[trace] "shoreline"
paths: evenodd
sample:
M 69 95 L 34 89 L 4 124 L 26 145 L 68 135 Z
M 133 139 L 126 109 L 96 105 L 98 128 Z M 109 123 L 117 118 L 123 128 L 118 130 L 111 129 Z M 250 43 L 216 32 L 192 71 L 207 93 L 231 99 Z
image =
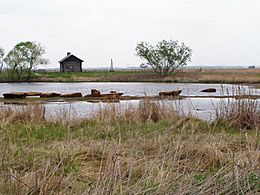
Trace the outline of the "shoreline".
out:
M 91 103 L 102 103 L 100 102 L 107 103 L 118 103 L 121 101 L 143 100 L 157 101 L 164 100 L 173 100 L 194 99 L 234 99 L 238 100 L 245 99 L 251 99 L 255 100 L 260 99 L 260 95 L 233 95 L 213 96 L 208 95 L 200 96 L 193 96 L 195 95 L 187 96 L 183 95 L 183 96 L 153 96 L 122 96 L 118 99 L 111 100 L 107 99 L 103 99 L 99 97 L 85 97 L 65 98 L 58 97 L 48 98 L 40 98 L 36 97 L 32 98 L 16 99 L 4 99 L 4 97 L 0 97 L 0 102 L 4 103 L 5 104 L 25 104 L 25 105 L 30 102 L 34 102 L 36 103 L 43 104 L 53 102 L 76 102 L 85 101 Z
M 30 81 L 28 81 L 32 83 L 37 82 L 58 82 L 63 83 L 71 82 L 69 83 L 92 82 L 130 82 L 171 83 L 201 83 L 205 84 L 209 83 L 214 84 L 255 84 L 260 84 L 260 69 L 253 69 L 240 68 L 236 69 L 204 69 L 200 70 L 196 69 L 187 69 L 183 71 L 177 72 L 170 74 L 165 77 L 158 75 L 151 71 L 131 71 L 131 70 L 108 72 L 110 71 L 101 71 L 72 72 L 64 73 L 59 72 L 33 73 Z M 2 73 L 2 76 L 0 73 L 0 83 L 21 83 L 28 82 L 26 77 L 22 76 L 19 81 L 17 78 L 10 78 L 7 73 Z
M 235 82 L 225 81 L 226 82 L 220 81 L 213 81 L 209 80 L 201 81 L 188 81 L 168 80 L 124 80 L 78 80 L 80 81 L 76 80 L 34 80 L 32 81 L 0 81 L 0 83 L 7 83 L 5 84 L 14 83 L 96 83 L 94 82 L 99 83 L 177 83 L 203 84 L 224 84 L 243 85 L 249 85 L 247 86 L 254 85 L 260 85 L 260 82 L 241 82 L 233 81 Z

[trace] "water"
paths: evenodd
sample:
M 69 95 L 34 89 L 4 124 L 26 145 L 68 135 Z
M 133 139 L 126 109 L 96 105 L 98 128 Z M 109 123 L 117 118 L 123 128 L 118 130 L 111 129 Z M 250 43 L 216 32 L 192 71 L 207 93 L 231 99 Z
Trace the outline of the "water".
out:
M 111 91 L 123 92 L 126 95 L 138 96 L 149 95 L 147 96 L 158 95 L 159 91 L 182 90 L 181 95 L 194 96 L 203 96 L 208 95 L 215 96 L 228 95 L 227 90 L 230 94 L 239 87 L 236 85 L 205 84 L 171 83 L 114 83 L 100 82 L 84 83 L 0 83 L 0 95 L 9 92 L 27 92 L 31 91 L 42 92 L 48 92 L 67 93 L 80 92 L 85 95 L 90 93 L 91 89 L 95 89 L 99 90 L 103 93 L 107 93 Z M 213 120 L 215 116 L 215 111 L 220 101 L 220 98 L 188 98 L 181 100 L 164 100 L 163 103 L 176 107 L 185 114 L 190 114 L 198 118 L 209 120 Z M 88 117 L 99 110 L 101 108 L 108 105 L 107 103 L 95 103 L 95 104 L 83 101 L 76 102 L 49 102 L 44 105 L 46 109 L 46 118 L 53 118 L 61 116 L 61 113 L 67 112 L 69 118 L 84 118 Z M 116 104 L 123 107 L 130 104 L 134 105 L 138 105 L 139 101 L 135 100 L 136 101 L 119 101 L 121 102 Z M 259 95 L 260 89 L 251 90 L 246 85 L 242 90 L 248 93 Z M 207 88 L 217 88 L 217 93 L 201 93 L 200 91 Z M 11 106 L 9 105 L 4 105 L 0 103 L 0 106 Z
M 140 101 L 138 100 L 133 100 L 129 101 L 120 101 L 120 103 L 113 103 L 108 105 L 107 103 L 95 103 L 95 104 L 83 101 L 79 102 L 54 102 L 45 104 L 46 111 L 46 115 L 50 118 L 59 118 L 64 111 L 68 114 L 69 118 L 86 118 L 92 115 L 101 109 L 107 106 L 114 105 L 118 106 L 122 109 L 126 108 L 131 105 L 132 106 L 138 106 Z M 216 109 L 220 103 L 220 99 L 216 98 L 186 98 L 188 99 L 176 100 L 166 100 L 160 101 L 160 104 L 164 104 L 167 107 L 172 107 L 179 111 L 182 114 L 187 115 L 191 115 L 198 118 L 205 120 L 211 121 L 215 119 Z M 221 99 L 221 101 L 225 101 L 225 99 Z
M 79 118 L 83 119 L 91 116 L 101 109 L 107 106 L 115 105 L 122 109 L 126 108 L 131 105 L 132 106 L 138 106 L 140 101 L 138 100 L 132 100 L 130 101 L 120 101 L 120 103 L 90 103 L 85 101 L 63 102 L 49 102 L 44 104 L 45 110 L 45 115 L 47 119 L 60 119 L 66 117 L 69 119 Z M 168 107 L 172 107 L 179 111 L 182 114 L 187 115 L 191 115 L 201 119 L 210 121 L 214 119 L 215 115 L 215 109 L 218 105 L 220 100 L 216 98 L 186 98 L 188 99 L 176 100 L 165 100 L 158 102 Z M 24 107 L 26 105 L 13 105 L 0 103 L 0 107 L 9 107 L 17 109 Z
M 160 91 L 182 90 L 182 95 L 194 95 L 198 96 L 209 95 L 208 93 L 201 93 L 200 91 L 207 88 L 216 88 L 218 92 L 209 94 L 215 96 L 219 96 L 225 94 L 227 90 L 231 92 L 237 89 L 238 85 L 233 85 L 223 84 L 225 85 L 217 84 L 207 84 L 171 83 L 137 83 L 117 82 L 113 83 L 103 82 L 94 82 L 92 83 L 84 82 L 81 83 L 0 83 L 0 97 L 3 93 L 14 92 L 27 92 L 31 91 L 42 92 L 72 93 L 76 92 L 80 92 L 85 95 L 90 93 L 91 89 L 95 89 L 99 90 L 103 93 L 107 93 L 111 91 L 115 91 L 124 93 L 124 95 L 129 95 L 140 96 L 147 95 L 149 96 L 154 95 L 158 95 Z M 260 90 L 254 90 L 253 93 L 259 94 Z M 246 86 L 243 88 L 247 91 L 250 89 Z

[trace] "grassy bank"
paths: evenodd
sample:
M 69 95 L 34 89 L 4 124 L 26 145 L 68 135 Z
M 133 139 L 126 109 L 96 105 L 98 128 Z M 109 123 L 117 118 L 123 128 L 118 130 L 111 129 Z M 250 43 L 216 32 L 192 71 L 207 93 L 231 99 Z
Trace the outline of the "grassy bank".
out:
M 243 83 L 260 83 L 260 69 L 203 69 L 199 70 L 191 69 L 187 69 L 182 72 L 174 73 L 164 78 L 159 76 L 152 72 L 148 71 L 117 71 L 113 72 L 105 71 L 93 71 L 78 73 L 63 73 L 55 72 L 41 73 L 37 73 L 33 74 L 32 81 L 36 82 L 168 82 L 191 83 L 230 83 L 234 84 Z M 18 81 L 9 79 L 5 73 L 0 76 L 0 82 L 13 82 Z M 27 81 L 24 77 L 19 81 Z
M 164 78 L 161 77 L 152 72 L 146 71 L 147 72 L 123 71 L 108 72 L 102 71 L 91 72 L 77 73 L 43 73 L 39 75 L 37 79 L 44 81 L 63 81 L 67 82 L 86 81 L 95 81 L 102 82 L 100 81 L 111 82 L 168 82 L 191 83 L 260 83 L 260 69 L 204 69 L 200 70 L 186 70 L 183 72 L 174 73 Z
M 47 121 L 44 117 L 44 107 L 37 105 L 27 107 L 21 110 L 0 109 L 0 149 L 1 153 L 0 176 L 0 194 L 52 194 L 56 193 L 73 194 L 198 194 L 255 194 L 260 192 L 260 141 L 257 110 L 253 110 L 249 113 L 245 112 L 253 106 L 247 102 L 236 106 L 224 105 L 228 110 L 219 112 L 218 120 L 210 123 L 189 117 L 184 117 L 172 108 L 161 106 L 155 103 L 144 101 L 136 108 L 129 106 L 123 109 L 117 106 L 111 106 L 99 111 L 89 118 L 84 120 L 66 120 L 66 111 L 54 121 Z M 253 126 L 235 126 L 244 120 L 250 120 Z M 244 112 L 236 113 L 240 109 Z

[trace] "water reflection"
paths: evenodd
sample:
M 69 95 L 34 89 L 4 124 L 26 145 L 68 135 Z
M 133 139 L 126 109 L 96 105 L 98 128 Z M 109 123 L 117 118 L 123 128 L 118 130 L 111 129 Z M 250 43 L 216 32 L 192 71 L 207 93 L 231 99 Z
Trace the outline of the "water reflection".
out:
M 138 107 L 140 100 L 132 100 L 130 101 L 120 101 L 120 103 L 90 103 L 85 101 L 69 102 L 50 102 L 42 105 L 45 107 L 45 117 L 50 120 L 55 119 L 61 119 L 63 118 L 72 119 L 76 118 L 81 119 L 88 118 L 92 116 L 106 106 L 117 105 L 120 109 L 124 109 L 130 106 Z M 180 114 L 189 115 L 205 120 L 212 121 L 215 117 L 216 109 L 221 101 L 225 101 L 224 99 L 212 98 L 186 98 L 188 99 L 176 100 L 163 100 L 158 102 L 167 108 L 171 107 L 178 111 Z M 3 105 L 1 106 L 15 108 L 23 107 L 25 105 Z

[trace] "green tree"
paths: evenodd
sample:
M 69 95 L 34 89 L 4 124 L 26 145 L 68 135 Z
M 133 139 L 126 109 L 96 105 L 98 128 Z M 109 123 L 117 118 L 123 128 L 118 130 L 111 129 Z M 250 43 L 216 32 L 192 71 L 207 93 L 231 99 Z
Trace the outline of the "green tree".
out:
M 44 64 L 48 64 L 48 59 L 41 57 L 46 53 L 45 49 L 40 43 L 27 41 L 28 42 L 22 42 L 17 44 L 15 47 L 18 50 L 22 53 L 25 67 L 26 67 L 27 75 L 27 80 L 29 81 L 31 80 L 32 70 L 38 66 L 36 65 Z
M 10 76 L 13 80 L 15 78 L 15 74 L 16 76 L 19 81 L 26 67 L 25 63 L 25 59 L 23 55 L 23 52 L 18 49 L 19 48 L 14 47 L 6 56 L 4 59 L 4 61 L 7 65 L 9 70 L 10 70 Z
M 32 70 L 38 66 L 36 65 L 43 64 L 47 64 L 48 60 L 42 57 L 43 54 L 45 54 L 45 48 L 39 43 L 33 42 L 27 41 L 29 42 L 21 42 L 16 45 L 15 46 L 7 55 L 4 60 L 5 62 L 8 66 L 11 71 L 11 77 L 13 80 L 15 73 L 17 76 L 19 80 L 25 71 L 27 74 L 27 81 L 31 81 Z
M 162 76 L 166 76 L 171 73 L 175 71 L 176 69 L 183 68 L 191 59 L 192 54 L 192 50 L 183 43 L 179 44 L 179 42 L 178 41 L 170 40 L 171 41 L 161 40 L 163 41 L 159 42 L 154 46 L 146 42 L 142 42 L 137 44 L 136 51 L 137 55 L 143 60 L 146 62 L 141 65 L 143 67 L 151 67 L 153 71 Z
M 0 49 L 0 75 L 3 69 L 4 61 L 4 59 L 5 51 L 1 46 Z

